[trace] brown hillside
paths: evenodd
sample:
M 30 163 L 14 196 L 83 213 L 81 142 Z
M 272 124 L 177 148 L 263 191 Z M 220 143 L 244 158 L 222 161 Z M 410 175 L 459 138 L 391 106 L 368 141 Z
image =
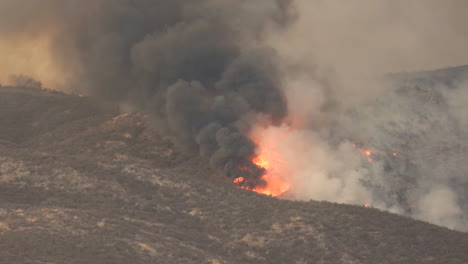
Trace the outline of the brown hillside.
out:
M 207 166 L 205 161 L 180 153 L 168 139 L 159 136 L 149 117 L 138 113 L 119 114 L 117 107 L 99 104 L 91 99 L 51 92 L 22 88 L 0 87 L 0 263 L 294 263 L 468 263 L 468 234 L 451 230 L 370 208 L 321 202 L 297 202 L 277 199 L 235 188 Z

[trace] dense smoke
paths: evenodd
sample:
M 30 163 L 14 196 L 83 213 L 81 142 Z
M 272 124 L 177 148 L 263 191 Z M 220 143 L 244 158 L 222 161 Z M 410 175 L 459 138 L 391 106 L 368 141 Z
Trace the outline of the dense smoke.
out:
M 468 58 L 467 3 L 463 1 L 320 1 L 296 0 L 298 20 L 284 32 L 271 34 L 269 42 L 280 55 L 292 127 L 270 127 L 263 133 L 274 138 L 278 134 L 289 133 L 277 146 L 293 170 L 291 192 L 297 199 L 314 199 L 357 204 L 365 204 L 403 214 L 460 230 L 468 230 L 468 180 L 466 163 L 468 155 L 467 126 L 468 66 L 430 72 L 421 71 L 467 64 Z M 370 150 L 373 154 L 368 158 L 362 150 Z M 414 73 L 389 74 L 403 71 L 419 71 Z
M 468 99 L 468 67 L 464 67 L 456 76 L 449 79 L 445 76 L 433 78 L 434 72 L 423 74 L 421 78 L 416 74 L 404 74 L 391 76 L 394 81 L 386 85 L 395 89 L 390 89 L 379 97 L 343 111 L 326 112 L 311 112 L 310 124 L 304 125 L 303 121 L 298 128 L 287 126 L 267 128 L 263 133 L 265 140 L 274 140 L 281 135 L 288 135 L 274 146 L 282 155 L 290 173 L 291 195 L 296 199 L 304 200 L 313 199 L 372 206 L 461 230 L 468 230 L 468 197 L 466 193 L 468 186 L 467 170 L 468 142 L 466 135 L 468 128 L 468 111 L 466 103 Z M 332 119 L 333 123 L 313 123 L 322 118 Z M 364 151 L 370 151 L 370 156 Z M 456 72 L 456 68 L 449 71 Z
M 1 32 L 19 38 L 23 35 L 48 34 L 53 52 L 53 60 L 68 73 L 75 72 L 66 84 L 80 91 L 106 99 L 133 105 L 137 109 L 148 111 L 157 119 L 161 130 L 172 137 L 177 145 L 188 152 L 198 152 L 209 159 L 211 164 L 231 178 L 246 177 L 246 184 L 262 184 L 261 175 L 265 172 L 250 161 L 255 152 L 255 145 L 245 136 L 258 115 L 275 123 L 286 115 L 285 98 L 281 90 L 275 51 L 259 42 L 266 28 L 284 27 L 289 19 L 287 1 L 265 1 L 255 4 L 250 1 L 230 1 L 104 0 L 84 2 L 80 0 L 57 1 L 53 0 L 20 2 L 1 0 Z M 240 170 L 241 166 L 249 170 Z
M 341 1 L 325 0 L 279 0 L 259 1 L 237 0 L 100 0 L 92 1 L 70 0 L 0 0 L 0 52 L 10 54 L 26 54 L 28 60 L 12 55 L 0 62 L 0 80 L 4 81 L 11 73 L 22 77 L 13 80 L 41 85 L 20 74 L 28 75 L 41 81 L 43 85 L 96 96 L 151 113 L 163 133 L 170 136 L 181 149 L 207 158 L 212 166 L 231 178 L 244 177 L 248 186 L 262 185 L 261 176 L 266 172 L 251 162 L 257 146 L 247 137 L 252 129 L 263 129 L 262 137 L 274 141 L 288 165 L 287 174 L 292 185 L 290 195 L 298 199 L 313 199 L 369 205 L 461 230 L 468 230 L 468 197 L 465 190 L 468 186 L 466 159 L 468 153 L 467 132 L 467 70 L 462 68 L 447 72 L 411 74 L 388 74 L 406 71 L 419 71 L 468 64 L 467 2 L 462 0 L 439 1 L 435 0 L 386 1 L 382 0 Z M 364 148 L 372 151 L 372 162 L 361 153 Z M 277 133 L 289 135 L 278 140 Z

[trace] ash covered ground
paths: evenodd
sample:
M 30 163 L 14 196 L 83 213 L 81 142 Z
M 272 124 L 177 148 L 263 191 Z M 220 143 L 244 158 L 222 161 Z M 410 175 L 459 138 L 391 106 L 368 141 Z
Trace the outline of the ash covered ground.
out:
M 14 87 L 0 87 L 0 263 L 281 263 L 466 263 L 468 259 L 468 234 L 455 231 L 370 208 L 324 202 L 297 202 L 268 197 L 234 187 L 230 181 L 211 169 L 203 158 L 185 154 L 177 150 L 169 139 L 159 136 L 157 128 L 150 117 L 140 113 L 121 113 L 117 106 L 94 101 L 91 97 L 81 97 L 37 89 Z

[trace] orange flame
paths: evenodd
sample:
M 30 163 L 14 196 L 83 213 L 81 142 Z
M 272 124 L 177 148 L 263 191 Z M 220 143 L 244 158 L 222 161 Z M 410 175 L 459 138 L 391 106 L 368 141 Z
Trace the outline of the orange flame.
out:
M 369 149 L 360 148 L 355 145 L 353 145 L 354 147 L 355 148 L 361 152 L 362 154 L 366 156 L 368 162 L 372 162 L 374 161 L 372 157 L 373 153 L 373 151 Z
M 258 166 L 265 169 L 267 171 L 261 178 L 267 183 L 263 186 L 256 186 L 252 188 L 241 186 L 241 188 L 251 190 L 264 195 L 273 196 L 278 196 L 286 192 L 291 186 L 284 178 L 285 174 L 286 162 L 282 159 L 280 154 L 276 151 L 275 142 L 271 141 L 262 140 L 262 138 L 253 136 L 253 139 L 258 147 L 258 154 L 252 158 L 252 162 Z M 239 185 L 243 183 L 245 179 L 242 176 L 234 180 L 235 184 Z

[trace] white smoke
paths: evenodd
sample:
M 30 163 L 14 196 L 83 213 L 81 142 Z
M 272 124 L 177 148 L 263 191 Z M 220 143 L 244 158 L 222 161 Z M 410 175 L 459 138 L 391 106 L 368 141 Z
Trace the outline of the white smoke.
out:
M 292 91 L 290 99 L 298 103 L 291 106 L 296 110 L 313 111 L 307 120 L 313 124 L 303 126 L 305 122 L 292 120 L 291 124 L 278 127 L 272 126 L 266 128 L 261 133 L 264 141 L 275 142 L 274 149 L 281 154 L 285 164 L 282 173 L 292 185 L 290 192 L 296 200 L 322 200 L 360 205 L 369 204 L 374 207 L 409 216 L 436 224 L 459 230 L 468 230 L 467 197 L 464 191 L 468 182 L 466 165 L 468 144 L 459 131 L 468 131 L 466 115 L 468 110 L 463 102 L 468 90 L 468 86 L 462 85 L 451 89 L 444 87 L 438 99 L 445 102 L 436 104 L 425 98 L 412 98 L 390 93 L 386 97 L 373 100 L 367 104 L 358 106 L 350 112 L 321 113 L 312 105 L 305 104 L 307 97 L 296 97 L 296 92 Z M 318 89 L 315 83 L 311 82 L 310 90 Z M 322 121 L 323 118 L 335 118 L 333 122 Z M 372 152 L 370 157 L 364 153 L 364 148 Z M 318 124 L 313 125 L 314 120 L 318 120 Z M 321 94 L 310 91 L 310 94 Z M 311 97 L 310 102 L 316 101 Z
M 265 136 L 274 138 L 288 131 L 277 145 L 288 165 L 288 177 L 292 184 L 291 192 L 299 200 L 313 199 L 361 205 L 366 204 L 458 230 L 468 230 L 468 196 L 465 189 L 468 185 L 468 141 L 465 135 L 468 130 L 468 82 L 462 82 L 467 76 L 440 76 L 434 79 L 430 73 L 409 74 L 409 83 L 402 81 L 404 74 L 387 76 L 391 72 L 418 71 L 468 64 L 468 33 L 463 25 L 468 24 L 468 18 L 459 10 L 468 6 L 466 2 L 453 0 L 449 1 L 347 1 L 295 0 L 298 21 L 285 31 L 272 33 L 266 41 L 281 54 L 284 67 L 284 83 L 289 105 L 289 121 L 293 129 L 285 127 L 270 127 L 264 132 Z M 372 162 L 361 152 L 363 148 L 372 150 Z
M 434 186 L 432 190 L 418 198 L 417 205 L 418 210 L 416 216 L 417 218 L 455 229 L 467 230 L 466 223 L 463 223 L 460 217 L 463 213 L 457 202 L 457 194 L 451 189 L 445 186 L 438 187 Z

